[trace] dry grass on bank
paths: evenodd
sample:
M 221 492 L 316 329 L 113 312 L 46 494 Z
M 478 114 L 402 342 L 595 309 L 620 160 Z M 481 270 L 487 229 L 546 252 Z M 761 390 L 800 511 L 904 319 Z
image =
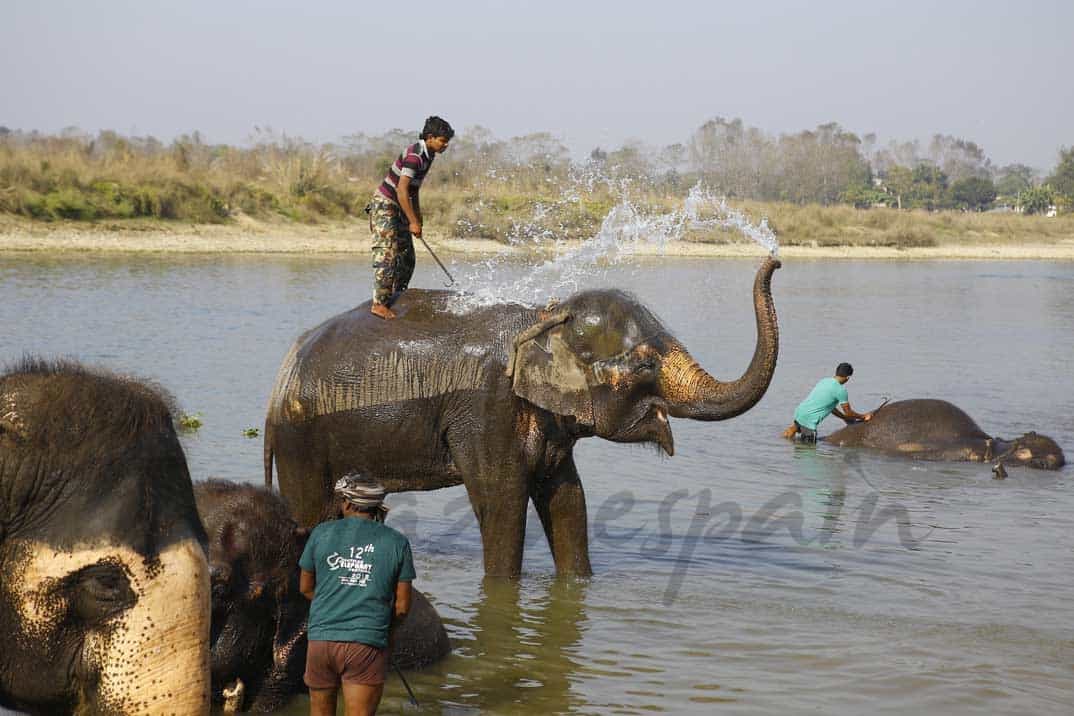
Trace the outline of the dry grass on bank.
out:
M 847 206 L 803 206 L 781 203 L 747 202 L 736 204 L 755 221 L 765 216 L 783 246 L 868 246 L 902 248 L 930 247 L 948 245 L 1010 245 L 1051 243 L 1074 240 L 1074 215 L 1068 214 L 1050 218 L 1037 215 L 1029 216 L 1013 213 L 983 213 L 952 211 L 901 210 L 885 208 L 857 209 Z

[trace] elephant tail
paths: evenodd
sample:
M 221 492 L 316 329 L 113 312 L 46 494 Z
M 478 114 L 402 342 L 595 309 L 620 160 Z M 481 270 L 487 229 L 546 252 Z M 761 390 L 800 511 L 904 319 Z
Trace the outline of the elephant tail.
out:
M 263 454 L 265 485 L 266 489 L 272 490 L 273 484 L 272 476 L 274 453 L 273 449 L 274 439 L 274 426 L 270 420 L 266 418 L 264 432 Z

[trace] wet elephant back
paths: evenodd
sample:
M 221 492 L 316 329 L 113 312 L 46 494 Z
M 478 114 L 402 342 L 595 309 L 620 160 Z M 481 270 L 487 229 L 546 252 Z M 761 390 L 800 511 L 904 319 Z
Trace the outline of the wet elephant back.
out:
M 862 428 L 863 440 L 861 444 L 871 447 L 888 448 L 894 445 L 917 444 L 929 444 L 934 445 L 957 442 L 969 438 L 984 438 L 988 437 L 967 413 L 947 401 L 931 399 L 915 399 L 890 403 L 882 408 L 868 424 L 853 427 Z
M 506 363 L 508 343 L 529 321 L 532 312 L 521 306 L 496 306 L 457 316 L 448 309 L 451 292 L 416 290 L 407 291 L 393 307 L 399 318 L 388 322 L 370 314 L 367 303 L 333 317 L 299 337 L 281 367 L 270 405 L 270 420 L 277 424 L 284 418 L 297 423 L 319 416 L 440 396 L 453 392 L 478 388 L 497 378 Z

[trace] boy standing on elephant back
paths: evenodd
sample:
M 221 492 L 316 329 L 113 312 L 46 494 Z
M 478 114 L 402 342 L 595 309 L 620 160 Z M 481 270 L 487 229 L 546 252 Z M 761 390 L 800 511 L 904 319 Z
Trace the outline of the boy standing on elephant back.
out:
M 436 155 L 445 151 L 455 132 L 449 123 L 437 116 L 430 116 L 426 121 L 417 143 L 407 146 L 392 164 L 367 208 L 370 215 L 370 228 L 373 238 L 372 249 L 375 286 L 371 312 L 382 319 L 394 319 L 396 314 L 389 307 L 407 287 L 415 267 L 415 256 L 413 237 L 422 237 L 423 223 L 419 194 L 421 185 Z

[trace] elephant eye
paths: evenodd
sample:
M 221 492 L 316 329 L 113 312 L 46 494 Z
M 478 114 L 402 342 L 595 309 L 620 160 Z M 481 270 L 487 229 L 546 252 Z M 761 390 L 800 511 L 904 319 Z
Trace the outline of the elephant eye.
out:
M 136 596 L 131 588 L 125 569 L 121 565 L 108 561 L 104 561 L 84 568 L 73 575 L 75 583 L 72 604 L 74 611 L 85 620 L 92 622 L 104 620 L 132 606 L 136 601 Z

